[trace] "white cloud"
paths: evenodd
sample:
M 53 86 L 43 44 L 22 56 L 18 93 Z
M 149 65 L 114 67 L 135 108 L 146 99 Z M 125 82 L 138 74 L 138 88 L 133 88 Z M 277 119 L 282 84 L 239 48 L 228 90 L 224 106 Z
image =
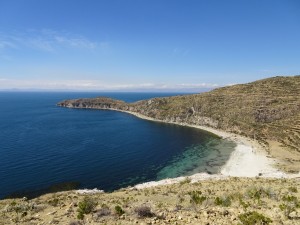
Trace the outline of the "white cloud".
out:
M 53 52 L 55 51 L 55 47 L 52 41 L 46 40 L 42 38 L 36 38 L 34 39 L 30 39 L 26 41 L 24 41 L 26 44 L 37 49 L 49 52 Z
M 3 40 L 0 39 L 0 49 L 9 48 L 16 48 L 16 47 L 13 43 L 9 41 Z
M 200 84 L 168 84 L 146 83 L 135 84 L 123 83 L 108 83 L 97 80 L 28 80 L 8 79 L 4 79 L 0 79 L 0 89 L 35 89 L 58 90 L 86 90 L 109 91 L 126 91 L 143 90 L 172 91 L 186 91 L 191 90 L 210 89 L 215 88 L 221 86 L 217 84 L 198 83 Z
M 63 46 L 66 46 L 74 48 L 94 49 L 97 47 L 97 43 L 93 42 L 90 41 L 85 38 L 69 38 L 61 36 L 55 36 L 54 38 L 57 43 Z
M 12 34 L 6 34 L 0 33 L 0 49 L 9 48 L 18 48 L 20 49 L 25 47 L 28 48 L 37 49 L 43 51 L 49 52 L 53 52 L 61 48 L 66 48 L 81 49 L 92 50 L 106 48 L 109 46 L 108 42 L 100 42 L 92 41 L 87 38 L 80 35 L 73 34 L 66 32 L 60 32 L 52 30 L 47 30 L 45 29 L 40 31 L 36 30 L 30 30 L 26 32 L 20 33 L 22 32 L 16 32 Z

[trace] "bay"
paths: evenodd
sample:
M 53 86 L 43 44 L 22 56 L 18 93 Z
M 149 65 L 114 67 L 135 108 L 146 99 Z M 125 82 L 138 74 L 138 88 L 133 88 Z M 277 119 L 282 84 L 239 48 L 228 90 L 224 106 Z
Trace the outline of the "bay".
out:
M 34 192 L 45 189 L 49 186 L 66 182 L 73 182 L 79 184 L 78 188 L 97 188 L 107 191 L 111 191 L 139 183 L 201 172 L 217 173 L 221 167 L 228 159 L 235 146 L 234 143 L 222 139 L 212 134 L 198 129 L 162 123 L 143 120 L 129 114 L 112 111 L 61 108 L 56 106 L 57 102 L 65 99 L 104 96 L 120 99 L 129 102 L 156 97 L 172 96 L 179 93 L 110 93 L 56 92 L 0 92 L 0 199 L 13 193 Z

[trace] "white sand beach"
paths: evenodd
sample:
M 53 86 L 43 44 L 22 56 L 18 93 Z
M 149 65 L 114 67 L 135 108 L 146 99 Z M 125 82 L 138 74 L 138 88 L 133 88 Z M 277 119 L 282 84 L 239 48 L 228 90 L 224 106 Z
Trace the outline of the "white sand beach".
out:
M 229 177 L 252 177 L 281 178 L 288 178 L 299 177 L 300 173 L 298 174 L 287 174 L 279 170 L 275 167 L 276 159 L 272 158 L 267 154 L 267 150 L 261 145 L 256 141 L 242 136 L 219 130 L 209 127 L 192 125 L 181 123 L 171 122 L 158 120 L 142 115 L 138 113 L 119 110 L 115 110 L 131 114 L 142 119 L 158 122 L 168 123 L 197 128 L 210 132 L 224 138 L 234 141 L 237 145 L 226 164 L 222 167 L 219 174 L 212 175 L 205 173 L 198 173 L 188 177 L 192 183 L 197 182 L 201 180 L 212 179 L 225 179 Z M 153 181 L 137 185 L 133 187 L 138 189 L 181 182 L 187 177 L 179 177 L 175 178 L 171 178 L 158 181 Z M 114 110 L 113 108 L 108 110 Z

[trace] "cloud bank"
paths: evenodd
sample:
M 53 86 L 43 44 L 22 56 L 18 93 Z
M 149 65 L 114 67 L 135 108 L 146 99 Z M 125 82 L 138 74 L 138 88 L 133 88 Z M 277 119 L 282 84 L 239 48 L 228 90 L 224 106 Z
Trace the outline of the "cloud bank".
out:
M 151 83 L 130 84 L 128 83 L 107 83 L 97 80 L 29 80 L 7 79 L 0 79 L 0 90 L 9 90 L 13 89 L 26 90 L 34 89 L 49 90 L 71 90 L 94 91 L 194 91 L 206 89 L 211 89 L 216 88 L 221 86 L 219 84 L 201 83 L 194 84 L 184 83 L 177 84 Z
M 62 48 L 82 49 L 89 50 L 94 50 L 100 48 L 107 47 L 109 43 L 103 42 L 98 42 L 92 41 L 85 37 L 80 35 L 72 34 L 68 32 L 58 31 L 45 29 L 41 30 L 31 30 L 24 32 L 17 32 L 9 34 L 0 33 L 0 50 L 29 48 L 42 51 L 49 52 L 54 52 Z

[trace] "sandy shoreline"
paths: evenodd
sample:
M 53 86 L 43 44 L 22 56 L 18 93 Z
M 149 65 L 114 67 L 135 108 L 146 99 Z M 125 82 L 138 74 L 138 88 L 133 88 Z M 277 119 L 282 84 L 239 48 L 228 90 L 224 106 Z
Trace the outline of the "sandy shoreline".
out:
M 239 135 L 219 130 L 209 127 L 172 122 L 164 121 L 151 118 L 138 113 L 114 109 L 107 109 L 109 110 L 118 111 L 126 113 L 131 114 L 139 118 L 152 121 L 159 122 L 174 124 L 178 125 L 191 127 L 207 131 L 216 135 L 222 138 L 225 138 L 235 142 L 237 145 L 226 164 L 222 167 L 219 174 L 210 175 L 206 173 L 199 173 L 189 176 L 188 177 L 192 183 L 197 182 L 201 180 L 212 179 L 226 179 L 230 177 L 257 177 L 257 176 L 269 178 L 289 178 L 298 177 L 300 174 L 287 174 L 279 170 L 275 167 L 277 160 L 268 156 L 265 148 L 256 141 Z M 176 183 L 184 181 L 187 177 L 179 177 L 175 178 L 171 178 L 165 179 L 158 181 L 153 181 L 135 185 L 134 188 L 138 189 L 156 186 Z
M 165 121 L 148 117 L 138 113 L 117 109 L 109 108 L 100 110 L 108 110 L 121 112 L 130 114 L 142 119 L 157 122 L 167 123 L 196 128 L 212 133 L 224 139 L 228 139 L 236 143 L 237 145 L 226 164 L 223 166 L 218 174 L 197 173 L 190 176 L 184 176 L 173 178 L 169 178 L 157 181 L 151 181 L 135 185 L 132 189 L 140 189 L 157 186 L 178 183 L 185 181 L 187 179 L 192 183 L 204 180 L 211 180 L 209 179 L 218 180 L 228 179 L 231 177 L 253 177 L 276 178 L 300 178 L 300 172 L 296 174 L 288 174 L 274 167 L 277 162 L 277 160 L 267 155 L 267 149 L 260 144 L 255 140 L 231 133 L 209 127 L 189 124 Z

